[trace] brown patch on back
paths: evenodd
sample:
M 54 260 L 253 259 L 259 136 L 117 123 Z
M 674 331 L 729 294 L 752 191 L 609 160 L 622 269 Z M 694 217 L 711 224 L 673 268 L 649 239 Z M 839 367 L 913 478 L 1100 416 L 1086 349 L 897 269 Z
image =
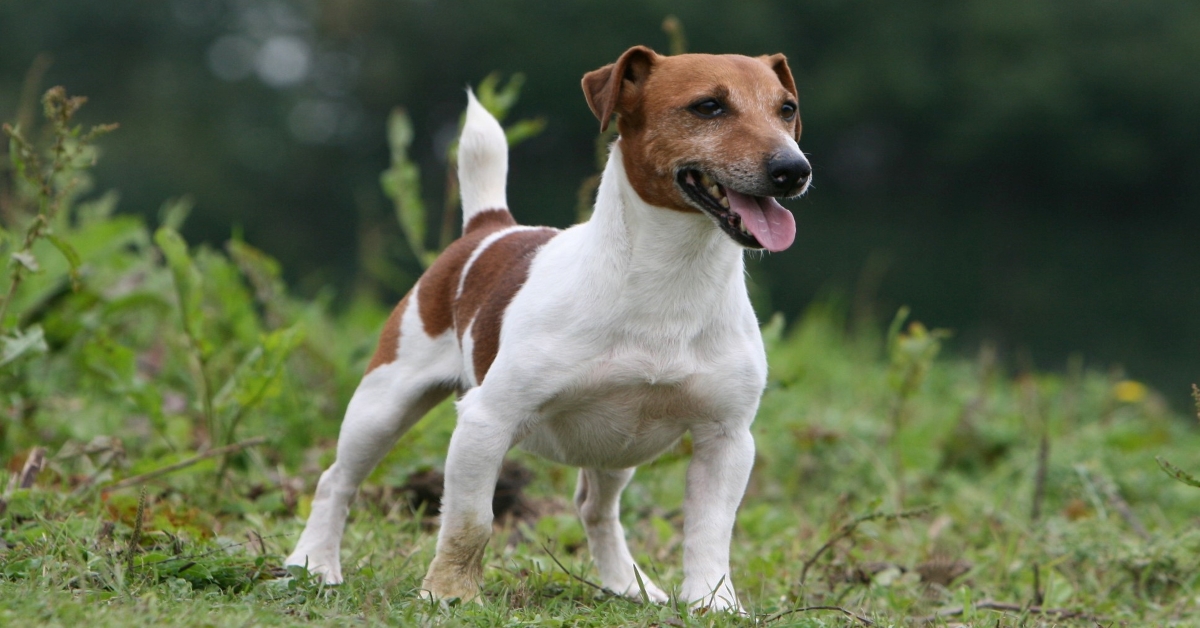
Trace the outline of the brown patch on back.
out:
M 508 210 L 498 209 L 479 212 L 468 222 L 464 235 L 449 246 L 420 279 L 418 306 L 425 333 L 432 337 L 439 336 L 454 326 L 454 304 L 461 272 L 471 254 L 485 237 L 496 231 L 516 224 Z
M 799 115 L 789 122 L 778 116 L 781 103 L 795 98 L 795 85 L 783 55 L 755 58 L 738 55 L 715 55 L 695 54 L 663 56 L 638 46 L 626 52 L 618 62 L 586 74 L 582 83 L 590 106 L 604 125 L 612 112 L 616 113 L 625 170 L 631 184 L 644 201 L 652 205 L 685 212 L 699 212 L 684 198 L 675 181 L 676 170 L 686 165 L 716 172 L 740 162 L 742 170 L 759 167 L 781 148 L 781 132 L 799 138 Z M 692 114 L 687 108 L 707 98 L 716 98 L 729 108 L 728 115 L 708 120 Z
M 477 382 L 482 382 L 498 351 L 500 329 L 504 313 L 515 294 L 525 283 L 535 251 L 560 232 L 554 229 L 540 228 L 533 230 L 513 232 L 495 241 L 475 259 L 463 284 L 463 290 L 455 309 L 460 340 L 469 322 L 473 321 L 472 336 L 474 347 L 471 358 Z
M 368 365 L 364 376 L 380 366 L 394 362 L 397 356 L 400 340 L 400 328 L 403 315 L 406 310 L 409 299 L 412 294 L 411 289 L 399 302 L 393 310 L 384 325 L 376 351 Z
M 510 212 L 506 209 L 500 208 L 498 209 L 492 209 L 482 210 L 473 215 L 464 227 L 464 235 L 482 229 L 487 229 L 489 232 L 497 229 L 517 225 Z

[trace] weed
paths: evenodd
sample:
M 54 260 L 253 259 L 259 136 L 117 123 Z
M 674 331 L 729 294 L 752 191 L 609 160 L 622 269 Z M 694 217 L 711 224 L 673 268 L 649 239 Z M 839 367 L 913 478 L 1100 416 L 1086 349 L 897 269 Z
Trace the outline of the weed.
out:
M 910 400 L 919 390 L 941 348 L 942 341 L 950 335 L 948 331 L 939 329 L 929 330 L 920 322 L 912 321 L 904 333 L 900 330 L 908 316 L 908 307 L 902 307 L 893 319 L 887 335 L 888 353 L 890 360 L 888 382 L 895 395 L 889 415 L 891 427 L 889 448 L 893 453 L 893 469 L 895 476 L 895 500 L 898 507 L 903 507 L 906 499 L 904 464 L 902 449 L 896 441 L 907 419 Z
M 1172 464 L 1161 457 L 1156 457 L 1156 460 L 1164 472 L 1178 481 L 1187 485 L 1200 488 L 1200 480 Z M 1197 418 L 1200 418 L 1200 388 L 1193 384 L 1192 392 L 1196 405 Z

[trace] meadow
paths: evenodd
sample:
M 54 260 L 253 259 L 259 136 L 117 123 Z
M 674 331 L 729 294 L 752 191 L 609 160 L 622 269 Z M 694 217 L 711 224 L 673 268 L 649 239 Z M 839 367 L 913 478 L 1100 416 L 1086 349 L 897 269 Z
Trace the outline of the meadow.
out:
M 733 538 L 733 570 L 748 616 L 689 613 L 684 604 L 642 605 L 596 588 L 583 534 L 570 502 L 575 472 L 514 451 L 507 504 L 485 558 L 486 580 L 481 603 L 431 604 L 417 596 L 435 541 L 434 503 L 420 498 L 436 479 L 454 423 L 452 402 L 443 403 L 404 438 L 368 481 L 354 507 L 343 548 L 346 583 L 330 588 L 280 564 L 301 529 L 319 470 L 331 462 L 340 417 L 391 306 L 364 288 L 336 305 L 331 292 L 302 300 L 288 290 L 279 263 L 235 235 L 222 247 L 189 245 L 178 233 L 190 209 L 186 198 L 167 201 L 153 221 L 117 212 L 117 192 L 98 193 L 88 173 L 111 126 L 83 127 L 75 118 L 82 101 L 55 89 L 44 97 L 45 122 L 5 128 L 11 162 L 3 172 L 0 247 L 7 264 L 0 293 L 0 553 L 0 624 L 16 626 L 288 626 L 292 625 L 613 626 L 1200 625 L 1200 502 L 1197 417 L 1171 410 L 1161 394 L 1114 368 L 1073 360 L 1058 372 L 1043 372 L 986 346 L 943 351 L 953 335 L 899 311 L 889 326 L 860 318 L 836 296 L 821 300 L 797 320 L 764 317 L 771 377 L 753 430 L 759 453 Z M 680 585 L 683 475 L 691 452 L 686 437 L 675 449 L 639 470 L 623 501 L 622 517 L 635 555 L 666 589 Z M 395 161 L 383 178 L 416 261 L 432 255 L 413 164 L 404 157 L 406 122 L 397 116 L 391 129 Z M 502 112 L 516 96 L 513 84 L 480 88 L 486 103 Z M 537 128 L 517 123 L 514 142 Z M 396 277 L 396 270 L 376 265 L 377 275 Z

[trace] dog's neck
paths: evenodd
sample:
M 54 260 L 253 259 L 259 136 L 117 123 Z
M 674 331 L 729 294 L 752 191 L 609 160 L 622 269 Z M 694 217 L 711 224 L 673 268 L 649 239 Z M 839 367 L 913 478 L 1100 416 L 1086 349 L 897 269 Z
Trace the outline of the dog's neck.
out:
M 633 309 L 641 309 L 636 305 L 643 302 L 656 316 L 694 318 L 729 302 L 730 292 L 745 296 L 743 250 L 701 213 L 689 213 L 657 207 L 646 203 L 632 186 L 627 175 L 619 141 L 613 145 L 598 191 L 594 213 L 586 226 L 591 235 L 593 269 L 602 283 L 620 291 L 622 301 Z

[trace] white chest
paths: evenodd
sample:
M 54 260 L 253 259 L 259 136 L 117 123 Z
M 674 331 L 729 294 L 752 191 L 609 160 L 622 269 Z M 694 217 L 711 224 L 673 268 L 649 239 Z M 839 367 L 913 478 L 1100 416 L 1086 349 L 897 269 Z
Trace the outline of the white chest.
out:
M 741 250 L 704 217 L 646 206 L 628 186 L 622 172 L 605 172 L 592 221 L 567 230 L 546 245 L 531 264 L 529 280 L 510 306 L 494 371 L 482 385 L 482 393 L 504 408 L 520 408 L 509 414 L 526 425 L 520 447 L 561 463 L 593 468 L 625 468 L 645 463 L 673 444 L 686 431 L 704 423 L 747 423 L 752 420 L 765 382 L 766 364 L 758 328 L 746 292 Z M 619 157 L 608 166 L 619 169 Z
M 626 468 L 648 462 L 677 441 L 694 424 L 743 419 L 755 409 L 762 384 L 754 356 L 717 355 L 707 359 L 693 347 L 674 349 L 658 346 L 654 352 L 624 346 L 582 363 L 550 393 L 540 405 L 535 428 L 520 445 L 525 449 L 564 464 L 597 468 Z

